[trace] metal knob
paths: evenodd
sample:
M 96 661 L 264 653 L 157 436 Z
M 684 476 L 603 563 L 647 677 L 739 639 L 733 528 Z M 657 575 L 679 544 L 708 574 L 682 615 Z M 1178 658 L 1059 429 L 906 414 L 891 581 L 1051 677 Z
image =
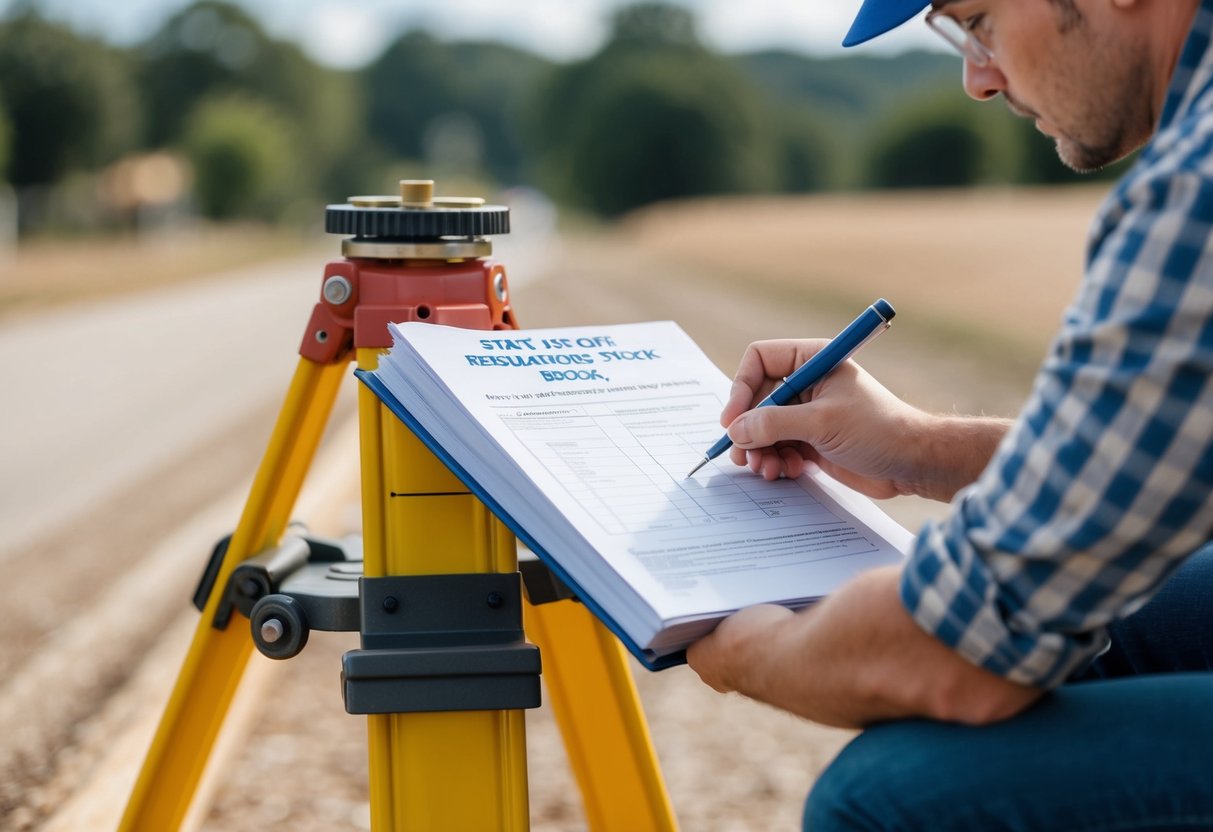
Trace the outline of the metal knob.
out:
M 260 630 L 261 638 L 268 644 L 273 644 L 279 641 L 285 633 L 285 628 L 282 622 L 276 618 L 270 618 L 262 623 Z
M 433 206 L 434 188 L 434 180 L 400 180 L 401 202 L 403 208 L 429 208 Z

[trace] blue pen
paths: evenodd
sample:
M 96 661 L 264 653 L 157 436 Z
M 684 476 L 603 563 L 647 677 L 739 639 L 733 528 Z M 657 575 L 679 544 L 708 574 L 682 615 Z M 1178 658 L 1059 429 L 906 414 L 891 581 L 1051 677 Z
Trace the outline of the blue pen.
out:
M 825 346 L 790 375 L 756 407 L 784 405 L 795 399 L 846 360 L 864 345 L 887 329 L 895 315 L 895 309 L 883 298 L 876 301 Z M 707 452 L 703 459 L 687 476 L 688 479 L 712 460 L 718 457 L 731 447 L 733 443 L 726 432 Z

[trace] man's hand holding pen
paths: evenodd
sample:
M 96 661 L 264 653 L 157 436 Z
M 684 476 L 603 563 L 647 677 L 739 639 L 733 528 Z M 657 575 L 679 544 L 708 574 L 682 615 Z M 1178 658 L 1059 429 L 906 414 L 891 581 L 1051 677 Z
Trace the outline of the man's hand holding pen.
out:
M 734 444 L 730 452 L 733 463 L 746 466 L 770 481 L 781 476 L 795 477 L 803 473 L 806 461 L 814 462 L 836 479 L 875 499 L 908 493 L 915 466 L 909 457 L 916 423 L 926 415 L 901 401 L 855 363 L 848 361 L 800 396 L 800 402 L 781 407 L 754 407 L 781 378 L 829 342 L 822 340 L 779 340 L 753 343 L 745 352 L 737 373 L 730 398 L 720 418 Z
M 802 362 L 789 368 L 780 383 L 774 385 L 769 393 L 751 405 L 754 409 L 783 406 L 797 403 L 814 385 L 818 384 L 866 344 L 888 329 L 896 312 L 889 302 L 882 298 L 874 302 L 832 339 L 818 344 Z M 727 433 L 707 450 L 703 459 L 687 476 L 691 477 L 708 463 L 722 454 L 733 445 L 733 439 Z M 749 389 L 757 389 L 753 384 Z
M 930 414 L 905 403 L 854 362 L 846 362 L 799 398 L 801 402 L 783 407 L 754 408 L 754 403 L 779 381 L 785 369 L 797 366 L 828 342 L 818 339 L 755 342 L 744 354 L 720 420 L 732 442 L 731 459 L 768 479 L 802 474 L 806 462 L 814 462 L 827 474 L 860 492 L 877 499 L 910 494 L 945 502 L 978 476 L 1011 423 L 1007 420 Z

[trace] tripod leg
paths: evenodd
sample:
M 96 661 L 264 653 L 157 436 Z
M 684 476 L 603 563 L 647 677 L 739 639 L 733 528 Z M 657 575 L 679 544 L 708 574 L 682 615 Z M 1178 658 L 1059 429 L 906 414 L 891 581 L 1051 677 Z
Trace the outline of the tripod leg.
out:
M 416 829 L 523 830 L 529 828 L 524 713 L 516 710 L 371 715 L 367 718 L 372 828 L 378 831 Z M 437 458 L 364 387 L 358 392 L 362 449 L 364 574 L 369 577 L 482 572 L 515 572 L 518 566 L 513 537 Z M 378 350 L 358 349 L 358 360 L 361 367 L 372 368 L 378 363 Z
M 177 829 L 185 816 L 253 647 L 247 628 L 234 622 L 221 631 L 211 624 L 230 572 L 244 559 L 278 542 L 289 521 L 289 516 L 323 432 L 347 364 L 320 364 L 301 358 L 238 525 L 229 544 L 215 587 L 197 626 L 193 640 L 120 825 L 120 829 L 153 832 Z
M 545 658 L 544 679 L 567 753 L 582 794 L 590 830 L 633 830 L 637 832 L 676 830 L 677 826 L 625 654 L 618 640 L 580 604 L 568 600 L 525 607 L 527 637 L 538 644 Z

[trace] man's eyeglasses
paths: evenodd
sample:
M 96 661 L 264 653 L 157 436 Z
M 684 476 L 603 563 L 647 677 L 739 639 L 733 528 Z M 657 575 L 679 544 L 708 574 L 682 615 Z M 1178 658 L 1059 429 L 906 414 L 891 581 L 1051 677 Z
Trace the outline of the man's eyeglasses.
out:
M 993 60 L 993 54 L 989 48 L 979 40 L 972 27 L 964 24 L 937 8 L 927 14 L 925 21 L 929 27 L 937 33 L 963 56 L 977 66 L 986 68 Z

